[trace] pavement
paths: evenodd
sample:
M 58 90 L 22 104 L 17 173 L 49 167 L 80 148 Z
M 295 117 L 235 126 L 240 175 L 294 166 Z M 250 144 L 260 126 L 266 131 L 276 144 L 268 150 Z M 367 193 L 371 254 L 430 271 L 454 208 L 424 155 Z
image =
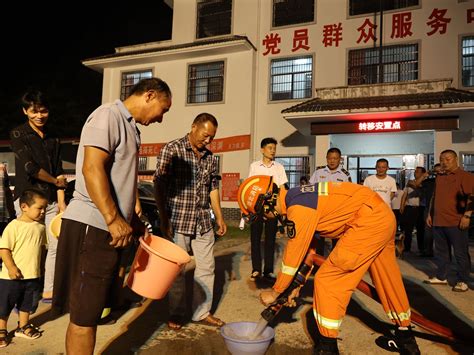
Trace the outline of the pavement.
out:
M 96 349 L 96 354 L 193 354 L 230 354 L 218 329 L 204 325 L 190 323 L 177 332 L 168 329 L 166 325 L 168 314 L 167 299 L 155 301 L 148 300 L 140 307 L 112 313 L 116 323 L 98 326 Z M 441 324 L 462 340 L 450 340 L 426 330 L 419 326 L 415 326 L 415 333 L 422 354 L 474 354 L 474 284 L 470 285 L 470 290 L 463 293 L 453 292 L 450 286 L 432 286 L 421 282 L 433 273 L 434 267 L 432 259 L 419 257 L 411 253 L 406 253 L 399 263 L 412 308 L 428 320 Z M 248 278 L 251 270 L 250 259 L 250 244 L 247 239 L 238 238 L 216 242 L 216 274 L 213 313 L 226 322 L 252 321 L 257 322 L 264 307 L 258 301 L 259 292 L 270 285 L 260 282 L 251 282 Z M 359 291 L 355 291 L 342 324 L 339 339 L 340 354 L 383 354 L 388 353 L 376 345 L 375 339 L 387 332 L 391 326 L 379 304 Z M 308 355 L 312 353 L 312 335 L 314 331 L 314 321 L 311 310 L 313 283 L 311 278 L 302 290 L 301 298 L 297 308 L 284 308 L 271 325 L 275 331 L 275 337 L 267 350 L 266 355 L 285 354 L 294 354 Z M 35 340 L 14 337 L 9 346 L 0 350 L 0 354 L 65 354 L 64 340 L 68 322 L 68 315 L 52 320 L 49 314 L 49 305 L 41 303 L 39 309 L 32 317 L 32 322 L 44 331 L 43 336 Z M 287 239 L 283 237 L 277 239 L 277 262 L 278 266 Z M 10 331 L 16 327 L 17 317 L 12 313 L 8 325 Z M 190 285 L 192 281 L 193 262 L 187 266 L 187 279 Z M 454 284 L 455 272 L 453 264 L 448 277 L 450 284 Z M 470 253 L 474 257 L 474 243 L 470 244 Z M 364 280 L 371 283 L 367 274 Z

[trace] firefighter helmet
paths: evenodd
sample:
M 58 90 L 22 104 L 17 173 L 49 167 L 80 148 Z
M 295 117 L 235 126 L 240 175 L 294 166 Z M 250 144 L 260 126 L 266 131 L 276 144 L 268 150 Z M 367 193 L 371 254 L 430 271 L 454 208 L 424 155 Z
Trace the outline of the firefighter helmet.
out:
M 241 183 L 238 192 L 238 203 L 242 213 L 247 221 L 251 222 L 260 216 L 262 216 L 275 205 L 278 194 L 278 187 L 273 183 L 273 179 L 271 176 L 257 175 L 248 178 Z

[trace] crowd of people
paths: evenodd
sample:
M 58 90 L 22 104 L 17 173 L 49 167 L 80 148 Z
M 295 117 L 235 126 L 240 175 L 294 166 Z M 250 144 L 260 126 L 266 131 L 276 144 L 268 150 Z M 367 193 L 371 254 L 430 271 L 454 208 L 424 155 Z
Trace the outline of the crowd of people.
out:
M 30 322 L 30 315 L 36 311 L 39 302 L 50 303 L 53 316 L 69 313 L 70 320 L 66 333 L 66 352 L 77 354 L 92 354 L 95 348 L 96 334 L 104 309 L 121 306 L 125 258 L 135 236 L 148 235 L 149 231 L 141 219 L 141 207 L 137 194 L 138 154 L 140 135 L 137 124 L 146 126 L 161 122 L 172 105 L 172 93 L 167 83 L 157 77 L 138 81 L 126 99 L 103 104 L 90 114 L 82 128 L 76 162 L 76 178 L 74 196 L 66 207 L 65 192 L 68 183 L 64 175 L 59 138 L 47 129 L 49 106 L 46 95 L 36 90 L 27 91 L 22 98 L 22 110 L 28 120 L 10 132 L 11 146 L 15 156 L 15 187 L 12 195 L 6 165 L 0 164 L 0 266 L 0 348 L 9 345 L 7 322 L 13 309 L 17 309 L 19 320 L 15 336 L 35 339 L 41 336 L 41 330 Z M 316 168 L 310 178 L 302 176 L 298 187 L 289 190 L 287 175 L 283 166 L 275 160 L 278 141 L 270 136 L 261 140 L 261 158 L 250 165 L 248 178 L 241 184 L 261 191 L 262 199 L 241 196 L 249 204 L 240 206 L 244 217 L 250 222 L 251 262 L 250 282 L 265 280 L 273 289 L 261 293 L 261 302 L 269 306 L 288 287 L 307 253 L 312 252 L 329 257 L 315 274 L 314 314 L 318 327 L 319 343 L 315 344 L 315 353 L 338 354 L 337 335 L 352 292 L 365 273 L 369 270 L 385 311 L 397 326 L 395 337 L 398 348 L 410 354 L 418 354 L 419 350 L 411 330 L 410 307 L 395 256 L 394 241 L 395 234 L 403 234 L 404 252 L 413 251 L 413 232 L 416 228 L 416 242 L 419 257 L 434 257 L 437 268 L 425 282 L 432 285 L 446 285 L 452 248 L 457 270 L 457 278 L 452 290 L 458 292 L 468 291 L 470 264 L 468 245 L 468 230 L 473 209 L 474 176 L 460 168 L 456 152 L 448 149 L 440 153 L 440 162 L 429 172 L 423 166 L 416 167 L 413 178 L 402 189 L 388 173 L 388 159 L 378 159 L 375 166 L 376 174 L 366 177 L 362 186 L 351 182 L 351 175 L 341 165 L 342 152 L 334 146 L 326 154 L 327 164 Z M 215 274 L 214 245 L 216 237 L 225 236 L 227 229 L 219 199 L 219 174 L 215 157 L 207 147 L 213 140 L 218 130 L 218 119 L 209 113 L 201 113 L 195 117 L 187 134 L 164 145 L 160 151 L 153 179 L 162 235 L 193 255 L 196 263 L 193 284 L 192 316 L 187 320 L 184 271 L 179 275 L 169 291 L 169 329 L 178 331 L 189 321 L 221 328 L 226 322 L 211 314 Z M 281 268 L 275 268 L 276 233 L 290 221 L 297 235 L 288 241 Z M 59 239 L 52 235 L 47 227 L 58 213 L 63 213 Z M 324 241 L 331 238 L 331 246 Z

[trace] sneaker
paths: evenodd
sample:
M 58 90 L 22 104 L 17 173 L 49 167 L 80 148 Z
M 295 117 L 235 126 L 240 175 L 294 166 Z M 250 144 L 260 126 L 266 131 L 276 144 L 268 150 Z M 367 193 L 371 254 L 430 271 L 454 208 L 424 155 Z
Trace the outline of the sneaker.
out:
M 256 279 L 260 278 L 260 272 L 258 271 L 253 271 L 250 276 L 250 280 L 252 281 L 256 281 Z
M 424 280 L 423 283 L 434 285 L 447 285 L 447 280 L 441 280 L 436 277 L 431 277 L 431 278 Z
M 457 282 L 455 286 L 452 289 L 452 291 L 457 292 L 464 292 L 468 291 L 469 287 L 468 286 L 465 282 Z

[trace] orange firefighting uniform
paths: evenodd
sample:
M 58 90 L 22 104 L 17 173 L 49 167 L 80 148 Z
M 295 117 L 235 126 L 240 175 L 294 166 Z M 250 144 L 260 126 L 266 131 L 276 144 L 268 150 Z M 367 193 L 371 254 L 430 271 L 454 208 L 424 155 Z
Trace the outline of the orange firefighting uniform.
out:
M 297 270 L 307 253 L 316 232 L 327 238 L 339 238 L 337 245 L 315 274 L 313 311 L 321 335 L 336 338 L 353 291 L 368 269 L 386 314 L 391 320 L 400 326 L 410 326 L 410 308 L 395 254 L 394 238 L 396 225 L 394 214 L 378 194 L 366 187 L 348 182 L 321 182 L 317 184 L 290 189 L 285 196 L 281 198 L 282 212 L 286 211 L 288 219 L 295 223 L 296 237 L 288 241 L 274 290 L 281 293 L 289 286 Z

